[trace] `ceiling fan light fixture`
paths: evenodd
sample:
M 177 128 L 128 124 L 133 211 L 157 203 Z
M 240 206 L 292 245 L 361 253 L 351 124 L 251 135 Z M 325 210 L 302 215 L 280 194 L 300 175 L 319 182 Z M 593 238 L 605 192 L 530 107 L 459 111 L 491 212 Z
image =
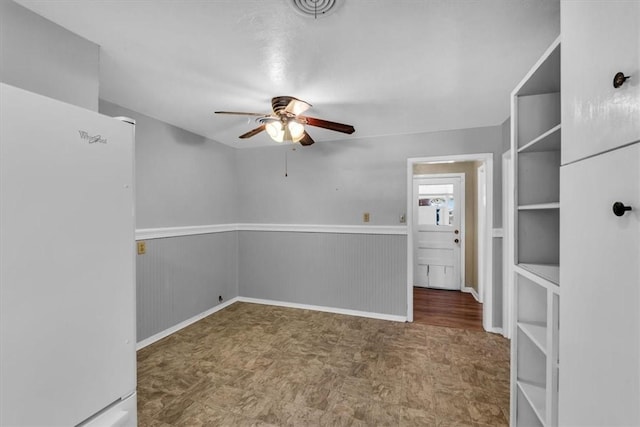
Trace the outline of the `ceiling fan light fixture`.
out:
M 289 120 L 287 124 L 287 126 L 291 135 L 291 137 L 294 142 L 298 142 L 303 137 L 305 130 L 303 125 L 297 121 L 293 120 Z
M 284 131 L 283 127 L 282 122 L 276 120 L 266 122 L 265 129 L 271 138 L 275 141 L 281 143 L 284 139 Z
M 305 132 L 304 125 L 294 120 L 286 121 L 286 125 L 282 121 L 276 120 L 270 120 L 265 124 L 265 129 L 270 137 L 275 141 L 281 143 L 285 141 L 299 142 L 303 137 Z M 284 128 L 285 125 L 287 129 Z
M 307 125 L 347 134 L 351 134 L 355 132 L 355 128 L 351 125 L 300 115 L 303 112 L 310 108 L 311 104 L 296 98 L 288 96 L 280 96 L 272 98 L 272 107 L 273 113 L 269 114 L 229 111 L 216 111 L 215 114 L 229 114 L 251 116 L 259 116 L 256 120 L 261 125 L 239 136 L 240 140 L 252 137 L 264 131 L 275 141 L 279 143 L 286 142 L 292 142 L 299 143 L 303 146 L 310 146 L 315 142 L 311 136 L 306 132 L 305 127 Z

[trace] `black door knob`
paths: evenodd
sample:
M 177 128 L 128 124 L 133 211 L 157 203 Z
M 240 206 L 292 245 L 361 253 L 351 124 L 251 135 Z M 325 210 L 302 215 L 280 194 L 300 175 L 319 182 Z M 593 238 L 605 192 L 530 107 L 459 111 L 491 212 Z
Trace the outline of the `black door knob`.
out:
M 623 72 L 618 72 L 614 77 L 613 82 L 613 86 L 614 88 L 618 88 L 622 86 L 625 82 L 626 80 L 630 78 L 630 76 L 625 76 Z
M 459 243 L 459 239 L 456 238 L 454 241 L 456 244 Z
M 626 211 L 631 211 L 633 207 L 629 206 L 625 206 L 622 202 L 615 202 L 612 207 L 613 213 L 617 216 L 622 216 L 624 215 Z

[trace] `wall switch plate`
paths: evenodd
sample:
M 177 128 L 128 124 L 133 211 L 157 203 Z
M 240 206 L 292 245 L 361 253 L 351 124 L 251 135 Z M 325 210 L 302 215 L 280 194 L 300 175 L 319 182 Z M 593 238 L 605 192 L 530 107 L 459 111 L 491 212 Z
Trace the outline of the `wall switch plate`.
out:
M 142 255 L 146 253 L 146 242 L 142 241 L 138 241 L 140 242 L 137 242 L 137 251 L 138 255 Z
M 368 223 L 370 220 L 370 214 L 367 212 L 366 211 L 363 215 L 363 222 Z

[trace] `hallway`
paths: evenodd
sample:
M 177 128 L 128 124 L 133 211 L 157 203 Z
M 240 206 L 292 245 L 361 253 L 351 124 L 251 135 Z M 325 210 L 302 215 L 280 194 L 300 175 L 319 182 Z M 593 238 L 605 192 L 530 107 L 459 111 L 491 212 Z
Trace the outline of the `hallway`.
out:
M 482 331 L 482 305 L 469 293 L 465 292 L 414 287 L 413 293 L 414 303 L 414 322 L 420 324 L 451 327 Z

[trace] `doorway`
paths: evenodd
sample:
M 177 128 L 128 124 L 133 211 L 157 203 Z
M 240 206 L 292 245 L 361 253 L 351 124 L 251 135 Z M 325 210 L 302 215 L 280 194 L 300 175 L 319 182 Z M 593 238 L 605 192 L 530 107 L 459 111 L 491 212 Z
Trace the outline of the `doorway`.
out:
M 417 265 L 414 255 L 414 242 L 415 238 L 413 202 L 414 167 L 423 164 L 439 164 L 465 162 L 477 162 L 479 166 L 484 166 L 483 210 L 484 216 L 483 233 L 472 232 L 476 235 L 483 240 L 477 243 L 478 252 L 482 254 L 483 263 L 482 280 L 478 280 L 478 289 L 472 291 L 476 299 L 483 304 L 482 322 L 485 330 L 493 331 L 492 299 L 493 295 L 492 282 L 493 271 L 492 267 L 493 259 L 492 253 L 493 249 L 492 241 L 493 233 L 493 153 L 480 153 L 478 154 L 454 155 L 448 156 L 411 158 L 407 160 L 407 284 L 407 320 L 412 322 L 414 317 L 413 291 L 414 287 L 414 271 Z M 461 284 L 463 290 L 469 290 L 465 285 L 464 278 Z M 463 268 L 461 268 L 461 277 L 464 277 Z
M 465 174 L 450 174 L 414 175 L 413 184 L 413 237 L 414 275 L 413 282 L 415 286 L 440 289 L 455 290 L 461 290 L 463 281 L 462 271 L 465 239 L 464 226 Z

